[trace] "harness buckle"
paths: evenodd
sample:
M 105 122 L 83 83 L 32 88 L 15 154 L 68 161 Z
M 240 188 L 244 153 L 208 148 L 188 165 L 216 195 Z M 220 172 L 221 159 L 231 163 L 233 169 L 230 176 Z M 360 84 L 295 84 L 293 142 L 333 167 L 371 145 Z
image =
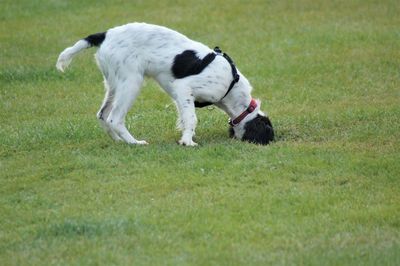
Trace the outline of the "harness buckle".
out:
M 222 51 L 217 45 L 214 49 L 215 52 L 219 54 L 222 54 Z

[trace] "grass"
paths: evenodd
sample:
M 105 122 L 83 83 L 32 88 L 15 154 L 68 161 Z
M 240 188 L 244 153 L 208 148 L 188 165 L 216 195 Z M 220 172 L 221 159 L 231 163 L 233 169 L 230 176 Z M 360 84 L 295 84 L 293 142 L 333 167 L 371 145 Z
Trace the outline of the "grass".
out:
M 3 0 L 0 8 L 0 265 L 47 265 L 51 264 L 110 265 L 287 265 L 400 265 L 400 260 L 400 73 L 400 6 L 397 1 L 199 1 L 47 1 Z M 128 118 L 128 125 L 137 138 L 149 141 L 150 146 L 138 147 L 112 142 L 101 130 L 95 118 L 103 97 L 102 79 L 93 59 L 93 49 L 77 57 L 66 75 L 57 74 L 54 66 L 59 52 L 81 37 L 132 21 L 142 21 L 169 26 L 212 47 L 217 45 L 229 53 L 254 86 L 254 96 L 263 100 L 262 109 L 268 112 L 276 129 L 277 141 L 271 145 L 263 147 L 232 140 L 227 137 L 227 116 L 216 109 L 198 110 L 197 148 L 183 148 L 175 144 L 180 135 L 175 129 L 176 111 L 168 96 L 149 79 Z

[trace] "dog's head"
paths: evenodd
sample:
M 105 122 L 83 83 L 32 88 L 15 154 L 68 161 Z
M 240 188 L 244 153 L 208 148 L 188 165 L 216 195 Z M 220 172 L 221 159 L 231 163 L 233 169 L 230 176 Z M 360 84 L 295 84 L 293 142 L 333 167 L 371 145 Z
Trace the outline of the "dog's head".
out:
M 274 132 L 272 124 L 268 117 L 262 114 L 258 113 L 256 117 L 246 122 L 242 125 L 240 125 L 233 127 L 231 126 L 229 130 L 230 137 L 234 137 L 248 142 L 257 144 L 266 145 L 270 142 L 274 140 Z

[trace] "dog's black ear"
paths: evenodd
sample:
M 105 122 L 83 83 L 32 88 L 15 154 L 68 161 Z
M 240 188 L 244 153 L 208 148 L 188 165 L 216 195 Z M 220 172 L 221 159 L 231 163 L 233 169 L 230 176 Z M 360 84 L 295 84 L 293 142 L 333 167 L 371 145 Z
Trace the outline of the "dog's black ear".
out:
M 253 143 L 264 145 L 265 145 L 274 140 L 274 132 L 272 124 L 268 117 L 262 116 L 258 114 L 254 119 L 247 122 L 244 127 L 245 131 L 245 132 L 242 138 L 243 141 L 247 141 Z

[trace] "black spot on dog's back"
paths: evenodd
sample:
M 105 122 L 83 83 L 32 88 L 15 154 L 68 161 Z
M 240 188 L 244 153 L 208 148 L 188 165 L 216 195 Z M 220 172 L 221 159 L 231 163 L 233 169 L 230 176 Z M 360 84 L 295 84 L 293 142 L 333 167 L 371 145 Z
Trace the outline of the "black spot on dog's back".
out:
M 200 73 L 214 60 L 216 55 L 215 53 L 211 53 L 207 55 L 202 59 L 199 58 L 193 50 L 187 50 L 182 53 L 175 56 L 172 68 L 172 72 L 175 78 L 179 79 L 182 78 L 193 75 L 196 75 Z

